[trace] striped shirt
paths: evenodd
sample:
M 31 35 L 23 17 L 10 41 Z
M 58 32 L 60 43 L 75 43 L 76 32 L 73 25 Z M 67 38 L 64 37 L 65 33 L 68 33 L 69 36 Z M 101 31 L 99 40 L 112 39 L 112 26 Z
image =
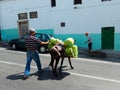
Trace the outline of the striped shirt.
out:
M 28 36 L 30 37 L 26 38 L 25 42 L 27 43 L 25 43 L 27 50 L 33 51 L 36 51 L 37 49 L 37 44 L 40 44 L 41 42 L 39 39 L 34 36 Z

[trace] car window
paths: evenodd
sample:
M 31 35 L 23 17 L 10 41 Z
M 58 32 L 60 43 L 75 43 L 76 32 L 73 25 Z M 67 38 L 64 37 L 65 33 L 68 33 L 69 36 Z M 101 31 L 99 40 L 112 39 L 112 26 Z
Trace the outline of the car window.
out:
M 47 35 L 43 34 L 41 40 L 43 41 L 47 41 Z
M 29 35 L 30 34 L 27 34 L 22 37 L 22 38 L 26 39 Z
M 39 39 L 41 40 L 42 36 L 42 34 L 36 34 L 35 36 Z

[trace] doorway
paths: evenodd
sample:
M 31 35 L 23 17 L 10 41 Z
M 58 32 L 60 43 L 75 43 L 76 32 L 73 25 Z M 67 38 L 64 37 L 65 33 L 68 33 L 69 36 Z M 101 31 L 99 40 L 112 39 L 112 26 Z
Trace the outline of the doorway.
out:
M 102 48 L 103 49 L 114 49 L 114 27 L 103 27 L 101 33 L 102 31 L 102 37 L 101 35 L 102 41 L 101 39 L 102 43 L 101 42 L 102 46 L 101 44 Z
M 27 32 L 28 34 L 28 28 L 29 24 L 28 26 L 28 20 L 20 21 L 22 20 L 18 21 L 19 34 L 20 37 L 26 34 Z

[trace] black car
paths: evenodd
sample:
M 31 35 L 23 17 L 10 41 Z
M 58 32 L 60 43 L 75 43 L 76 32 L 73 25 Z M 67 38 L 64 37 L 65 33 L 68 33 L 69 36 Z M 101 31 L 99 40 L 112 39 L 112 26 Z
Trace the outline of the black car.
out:
M 8 43 L 10 47 L 14 50 L 19 49 L 25 49 L 26 51 L 25 43 L 25 39 L 31 34 L 28 33 L 26 34 L 20 38 L 10 40 Z M 36 32 L 35 36 L 42 41 L 45 42 L 49 40 L 50 40 L 50 35 L 49 34 L 37 33 Z M 43 45 L 37 44 L 38 48 L 38 51 L 41 53 L 46 53 L 48 50 L 48 44 Z

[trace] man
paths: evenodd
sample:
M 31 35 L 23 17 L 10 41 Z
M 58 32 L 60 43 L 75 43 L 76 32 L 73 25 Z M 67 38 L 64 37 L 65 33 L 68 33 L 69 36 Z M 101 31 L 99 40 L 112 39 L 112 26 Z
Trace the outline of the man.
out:
M 87 40 L 88 41 L 84 42 L 88 44 L 88 50 L 91 51 L 92 49 L 92 39 L 89 35 L 87 31 L 85 34 L 86 38 L 87 36 Z
M 32 59 L 36 62 L 37 67 L 38 71 L 38 73 L 42 72 L 40 58 L 39 59 L 39 54 L 37 50 L 37 43 L 42 44 L 48 44 L 48 42 L 43 42 L 39 40 L 39 39 L 35 37 L 35 30 L 36 29 L 32 28 L 30 29 L 29 30 L 30 35 L 26 40 L 26 46 L 27 50 L 26 54 L 27 60 L 25 69 L 24 74 L 23 80 L 25 80 L 29 78 L 30 72 L 30 66 Z

